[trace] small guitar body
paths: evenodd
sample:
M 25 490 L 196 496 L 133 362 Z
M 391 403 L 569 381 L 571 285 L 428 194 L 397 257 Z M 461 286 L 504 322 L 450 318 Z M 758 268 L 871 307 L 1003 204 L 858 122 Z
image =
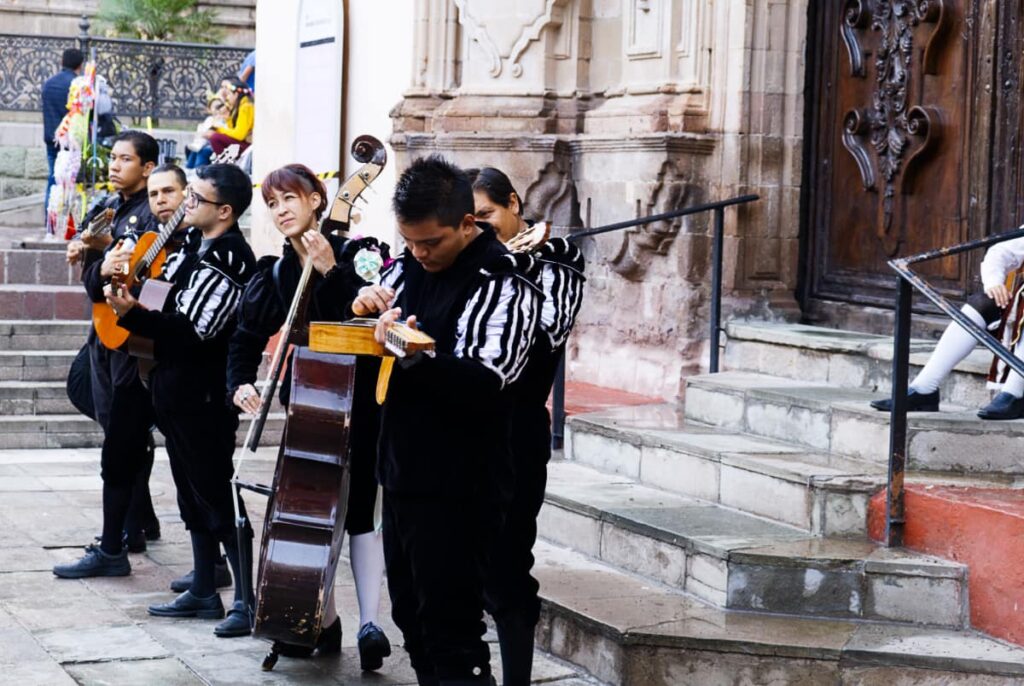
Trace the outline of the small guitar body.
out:
M 108 349 L 119 349 L 129 340 L 130 332 L 118 325 L 118 317 L 110 306 L 105 303 L 93 303 L 92 314 L 93 325 L 100 340 Z M 131 256 L 127 270 L 128 275 L 134 274 L 140 263 L 159 236 L 156 232 L 148 232 L 140 236 Z M 147 279 L 146 284 L 161 273 L 167 256 L 165 250 L 161 248 L 152 262 L 145 268 L 140 276 Z M 135 285 L 135 278 L 119 279 L 115 277 L 112 283 L 129 289 Z
M 300 646 L 314 647 L 322 630 L 341 548 L 346 513 L 349 478 L 349 441 L 356 368 L 356 357 L 311 352 L 305 347 L 296 347 L 292 362 L 292 383 L 285 430 L 273 482 L 274 497 L 269 499 L 264 523 L 257 585 L 254 636 Z

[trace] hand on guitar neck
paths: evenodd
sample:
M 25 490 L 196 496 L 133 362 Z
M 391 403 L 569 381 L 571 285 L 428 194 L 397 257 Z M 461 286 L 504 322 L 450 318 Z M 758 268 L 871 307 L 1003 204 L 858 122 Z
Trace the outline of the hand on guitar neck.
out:
M 374 332 L 374 336 L 377 342 L 383 344 L 387 344 L 387 334 L 390 329 L 396 325 L 401 317 L 402 312 L 401 308 L 393 308 L 383 312 L 378 319 Z M 411 314 L 403 324 L 414 331 L 418 331 L 417 317 Z
M 104 293 L 107 303 L 118 318 L 122 317 L 130 310 L 134 307 L 139 304 L 137 299 L 126 289 L 122 286 L 115 283 L 104 286 Z
M 125 245 L 121 241 L 117 246 L 106 254 L 100 268 L 100 272 L 102 277 L 109 279 L 117 275 L 125 276 L 128 272 L 129 263 L 133 253 L 133 248 Z

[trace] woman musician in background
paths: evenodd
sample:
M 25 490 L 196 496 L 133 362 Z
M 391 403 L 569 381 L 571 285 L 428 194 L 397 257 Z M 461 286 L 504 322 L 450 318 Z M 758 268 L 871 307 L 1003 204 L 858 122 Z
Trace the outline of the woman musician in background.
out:
M 306 260 L 312 260 L 314 270 L 308 314 L 308 321 L 341 321 L 351 318 L 351 303 L 366 282 L 356 275 L 351 261 L 359 249 L 376 246 L 374 239 L 350 240 L 334 235 L 325 236 L 318 231 L 319 220 L 328 205 L 325 185 L 303 164 L 290 164 L 268 173 L 260 189 L 275 226 L 285 239 L 282 256 L 265 256 L 258 261 L 256 274 L 247 285 L 240 304 L 237 328 L 229 346 L 228 391 L 234 404 L 243 411 L 254 414 L 260 411 L 260 395 L 254 385 L 263 353 L 270 338 L 280 330 L 285 321 Z M 379 361 L 360 357 L 358 363 L 352 415 L 358 420 L 350 435 L 350 485 L 345 529 L 349 536 L 349 552 L 360 612 L 358 639 L 361 667 L 365 670 L 379 669 L 390 652 L 390 643 L 376 623 L 385 564 L 381 539 L 374 529 L 373 515 L 377 486 L 374 476 L 379 413 L 374 394 Z M 341 623 L 334 608 L 333 589 L 326 601 L 325 630 L 316 649 L 319 654 L 338 653 L 341 643 Z M 313 650 L 291 645 L 279 653 L 291 657 L 308 657 Z M 290 386 L 290 363 L 280 390 L 281 403 L 287 405 Z

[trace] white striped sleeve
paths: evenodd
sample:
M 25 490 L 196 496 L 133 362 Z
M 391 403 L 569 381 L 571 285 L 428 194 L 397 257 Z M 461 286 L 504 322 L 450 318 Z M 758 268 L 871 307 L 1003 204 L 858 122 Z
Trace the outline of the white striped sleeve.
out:
M 557 348 L 567 340 L 574 324 L 582 303 L 584 278 L 580 272 L 566 265 L 556 262 L 540 260 L 541 268 L 539 282 L 543 295 L 543 301 L 540 320 L 541 326 L 550 339 L 553 348 Z
M 204 263 L 190 274 L 187 286 L 176 295 L 176 310 L 188 318 L 200 339 L 214 338 L 232 319 L 239 303 L 242 289 L 240 285 L 222 272 L 208 264 Z
M 470 299 L 459 319 L 454 353 L 458 358 L 475 360 L 498 376 L 502 387 L 517 380 L 525 365 L 539 317 L 539 297 L 534 287 L 525 279 L 517 275 L 502 275 L 486 279 Z
M 398 302 L 399 298 L 404 287 L 404 255 L 392 261 L 381 273 L 380 278 L 380 285 L 386 287 L 393 289 L 395 292 L 394 302 Z

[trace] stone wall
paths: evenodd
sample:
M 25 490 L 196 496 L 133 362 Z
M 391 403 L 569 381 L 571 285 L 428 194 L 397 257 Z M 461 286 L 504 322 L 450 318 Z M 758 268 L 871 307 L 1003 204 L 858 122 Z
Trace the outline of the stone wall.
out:
M 759 193 L 761 202 L 726 213 L 725 274 L 726 312 L 755 312 L 770 316 L 796 316 L 794 293 L 797 272 L 806 0 L 520 0 L 501 4 L 480 0 L 417 0 L 413 84 L 394 111 L 394 144 L 402 166 L 415 156 L 438 150 L 464 166 L 487 164 L 505 169 L 526 199 L 527 215 L 573 226 L 595 226 L 745 193 Z M 670 398 L 680 393 L 683 377 L 706 366 L 711 217 L 699 216 L 586 240 L 589 280 L 586 300 L 568 356 L 571 378 Z

